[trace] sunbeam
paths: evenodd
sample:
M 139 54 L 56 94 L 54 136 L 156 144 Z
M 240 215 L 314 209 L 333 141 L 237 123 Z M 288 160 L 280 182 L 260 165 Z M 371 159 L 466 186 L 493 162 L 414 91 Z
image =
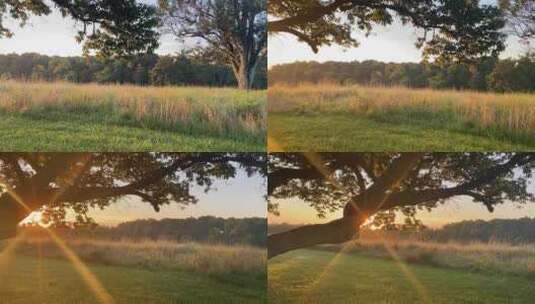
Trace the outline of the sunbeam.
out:
M 98 279 L 82 261 L 72 249 L 56 234 L 50 229 L 46 227 L 42 228 L 47 231 L 54 243 L 62 250 L 66 257 L 71 263 L 87 285 L 97 298 L 101 304 L 111 304 L 115 303 L 111 295 L 107 291 Z M 83 171 L 91 157 L 91 154 L 85 154 L 80 161 L 81 165 L 77 166 L 72 172 L 67 172 L 64 177 L 64 186 L 60 188 L 57 194 L 47 203 L 52 203 L 73 184 Z M 4 183 L 5 191 L 19 204 L 29 213 L 33 211 L 16 192 L 6 183 Z M 6 249 L 10 249 L 11 253 L 18 242 L 13 242 L 11 242 Z
M 310 296 L 313 290 L 315 290 L 331 270 L 337 263 L 345 253 L 350 251 L 354 246 L 354 241 L 349 241 L 342 245 L 340 249 L 335 255 L 323 269 L 321 273 L 303 293 L 303 303 L 311 302 Z
M 5 242 L 9 242 L 8 243 L 3 249 L 0 253 L 0 274 L 3 274 L 7 272 L 7 269 L 10 265 L 14 254 L 16 249 L 21 242 L 26 239 L 26 234 L 27 233 L 23 232 L 18 234 L 15 238 Z M 0 278 L 2 278 L 1 275 Z
M 268 147 L 269 147 L 273 148 L 270 150 L 279 151 L 284 151 L 282 146 L 280 145 L 276 139 L 271 136 L 268 135 Z
M 115 303 L 112 297 L 104 287 L 98 279 L 82 261 L 77 255 L 60 237 L 55 234 L 52 230 L 45 228 L 45 229 L 49 234 L 54 242 L 63 252 L 65 256 L 71 263 L 75 268 L 82 278 L 98 299 L 100 303 L 105 304 L 111 304 Z
M 383 238 L 383 241 L 385 247 L 404 275 L 405 275 L 424 303 L 432 303 L 424 286 L 419 281 L 412 271 L 408 268 L 392 248 L 387 243 Z M 321 273 L 307 289 L 304 293 L 303 298 L 306 302 L 307 301 L 312 291 L 317 287 L 345 253 L 350 252 L 354 245 L 354 241 L 344 243 L 341 248 L 323 269 Z M 329 182 L 340 191 L 347 193 L 351 193 L 350 191 L 335 179 L 327 166 L 325 166 L 320 154 L 316 153 L 302 153 L 303 155 L 316 170 Z M 350 202 L 356 210 L 361 211 L 359 207 L 354 202 Z M 388 192 L 382 202 L 378 202 L 380 207 L 390 194 Z
M 387 240 L 382 237 L 383 244 L 385 248 L 396 263 L 402 272 L 409 281 L 416 291 L 421 299 L 425 303 L 433 303 L 424 285 L 420 282 L 416 276 L 399 256 L 393 248 L 389 245 Z

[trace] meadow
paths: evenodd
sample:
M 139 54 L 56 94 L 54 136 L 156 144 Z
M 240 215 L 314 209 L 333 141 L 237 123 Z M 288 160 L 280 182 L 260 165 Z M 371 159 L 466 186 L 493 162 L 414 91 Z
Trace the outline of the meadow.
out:
M 482 243 L 465 244 L 453 243 L 437 243 L 413 241 L 360 240 L 339 246 L 322 246 L 310 249 L 297 250 L 277 257 L 268 262 L 268 295 L 271 303 L 478 303 L 531 303 L 535 295 L 535 245 L 515 246 L 506 244 Z
M 185 244 L 168 241 L 156 241 L 106 240 L 66 238 L 66 244 L 87 267 L 102 287 L 103 292 L 109 295 L 112 303 L 260 303 L 266 302 L 266 251 L 257 247 L 213 245 L 189 243 Z M 0 251 L 1 280 L 0 293 L 2 300 L 20 303 L 42 303 L 44 298 L 46 303 L 98 303 L 97 297 L 84 279 L 83 273 L 50 238 L 28 238 L 19 241 L 14 249 Z
M 316 85 L 306 84 L 292 86 L 286 85 L 277 85 L 269 87 L 268 96 L 269 127 L 268 147 L 270 151 L 405 151 L 514 151 L 535 149 L 535 95 L 518 93 L 512 94 L 501 94 L 464 91 L 422 89 L 413 89 L 398 87 L 343 86 L 325 83 Z
M 128 85 L 111 85 L 8 81 L 1 81 L 0 86 L 0 135 L 3 151 L 180 151 L 265 151 L 266 115 L 266 91 L 246 91 L 230 88 L 186 87 L 144 87 Z

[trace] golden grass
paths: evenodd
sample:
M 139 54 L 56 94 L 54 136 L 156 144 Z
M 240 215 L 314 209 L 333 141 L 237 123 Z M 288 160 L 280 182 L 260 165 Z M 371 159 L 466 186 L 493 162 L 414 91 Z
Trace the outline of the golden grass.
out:
M 117 241 L 88 239 L 78 239 L 66 239 L 68 246 L 84 261 L 112 265 L 140 267 L 153 267 L 176 268 L 205 273 L 216 274 L 232 272 L 261 272 L 265 271 L 267 256 L 266 250 L 260 248 L 239 245 L 233 246 L 200 244 L 192 243 L 180 243 L 169 241 L 151 241 L 147 240 L 141 241 L 121 240 Z M 58 258 L 63 257 L 62 253 L 49 238 L 29 238 L 19 246 L 18 253 L 32 256 L 36 255 L 41 245 L 43 257 Z
M 277 85 L 269 87 L 268 96 L 269 101 L 268 112 L 328 113 L 333 112 L 347 112 L 360 115 L 369 115 L 401 110 L 417 110 L 435 113 L 441 111 L 450 110 L 462 121 L 474 123 L 481 127 L 494 126 L 512 133 L 535 133 L 535 94 L 500 94 L 469 91 L 438 90 L 428 89 L 412 89 L 401 87 L 387 87 L 343 86 L 325 83 L 327 84 L 304 84 L 295 86 L 285 85 Z
M 0 109 L 9 112 L 17 112 L 21 113 L 50 109 L 91 114 L 87 112 L 93 109 L 114 112 L 120 116 L 127 116 L 139 122 L 151 120 L 173 127 L 178 125 L 184 127 L 199 128 L 221 133 L 236 132 L 243 132 L 254 135 L 263 134 L 266 129 L 266 95 L 265 91 L 246 91 L 230 88 L 184 87 L 144 87 L 129 85 L 110 85 L 36 82 L 2 81 L 0 85 Z
M 407 263 L 425 264 L 449 268 L 504 272 L 531 276 L 535 274 L 535 244 L 515 245 L 494 242 L 488 243 L 474 242 L 465 244 L 456 242 L 439 243 L 437 242 L 389 238 L 391 239 L 375 238 L 362 238 L 355 241 L 355 245 L 352 252 L 368 256 L 386 258 L 390 258 L 390 255 L 385 244 L 392 249 Z M 325 249 L 334 250 L 338 250 L 339 245 L 335 246 L 324 246 Z

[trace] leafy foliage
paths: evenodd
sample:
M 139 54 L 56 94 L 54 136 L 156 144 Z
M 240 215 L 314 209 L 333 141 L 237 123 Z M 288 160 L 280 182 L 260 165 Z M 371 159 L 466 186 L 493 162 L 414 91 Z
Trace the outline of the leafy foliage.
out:
M 397 162 L 409 153 L 334 153 L 306 154 L 278 153 L 270 155 L 269 168 L 269 178 L 270 212 L 277 212 L 276 199 L 295 197 L 310 205 L 321 218 L 330 212 L 344 208 L 344 216 L 348 216 L 357 210 L 362 213 L 375 214 L 375 225 L 382 227 L 392 224 L 395 219 L 394 211 L 401 212 L 406 218 L 406 224 L 412 226 L 420 224 L 416 218 L 417 210 L 434 208 L 451 197 L 468 196 L 476 203 L 482 203 L 492 212 L 495 206 L 510 201 L 520 204 L 534 201 L 535 197 L 528 189 L 529 179 L 532 178 L 535 167 L 535 154 L 495 153 L 425 153 L 400 182 L 392 187 L 387 188 L 382 202 L 373 200 L 377 188 L 382 189 L 382 185 L 390 182 Z
M 93 222 L 88 215 L 90 207 L 104 208 L 125 196 L 136 196 L 146 203 L 150 203 L 157 212 L 162 205 L 174 203 L 184 206 L 195 204 L 197 200 L 190 190 L 193 185 L 204 187 L 205 191 L 210 191 L 216 179 L 229 179 L 235 176 L 238 170 L 244 170 L 249 174 L 264 174 L 265 155 L 250 153 L 243 154 L 179 153 L 2 153 L 0 157 L 0 178 L 5 189 L 0 198 L 1 206 L 0 215 L 18 222 L 28 215 L 30 211 L 42 209 L 45 221 L 60 223 L 65 220 L 66 211 L 70 209 L 74 211 L 78 223 L 84 224 Z
M 88 53 L 95 50 L 100 57 L 122 57 L 142 53 L 150 53 L 157 48 L 159 35 L 156 29 L 160 22 L 155 7 L 130 0 L 117 1 L 113 0 L 51 0 L 52 4 L 59 10 L 64 17 L 70 17 L 77 21 L 80 25 L 77 37 L 78 42 L 84 42 L 84 52 Z M 30 15 L 49 15 L 52 10 L 50 3 L 43 0 L 32 0 L 28 1 L 18 0 L 5 0 L 0 3 L 0 38 L 4 36 L 10 37 L 13 33 L 1 24 L 6 14 L 15 20 L 19 20 L 21 25 L 25 24 Z
M 398 17 L 404 25 L 410 25 L 423 31 L 415 44 L 423 49 L 424 57 L 428 59 L 436 59 L 441 62 L 456 60 L 467 61 L 483 56 L 497 56 L 504 48 L 504 34 L 500 33 L 505 24 L 501 11 L 497 6 L 482 5 L 477 1 L 454 0 L 396 1 L 332 0 L 275 0 L 269 2 L 268 13 L 275 18 L 269 22 L 269 31 L 275 33 L 288 33 L 308 44 L 316 53 L 322 45 L 338 44 L 346 47 L 357 46 L 358 42 L 352 35 L 355 30 L 363 31 L 368 36 L 376 25 L 392 25 Z

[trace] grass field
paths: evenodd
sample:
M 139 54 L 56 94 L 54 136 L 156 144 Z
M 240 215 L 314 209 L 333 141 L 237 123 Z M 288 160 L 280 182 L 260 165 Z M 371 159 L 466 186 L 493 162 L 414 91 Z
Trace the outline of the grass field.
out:
M 66 241 L 68 245 L 88 268 L 108 295 L 113 299 L 113 303 L 266 303 L 266 295 L 265 250 L 243 246 L 229 246 L 184 244 L 162 241 L 155 242 L 151 241 L 136 242 L 128 241 L 102 241 L 83 239 Z M 99 303 L 98 299 L 79 270 L 71 260 L 65 258 L 65 253 L 49 240 L 32 239 L 20 241 L 11 254 L 5 253 L 11 250 L 5 250 L 0 253 L 0 282 L 0 303 L 68 303 Z
M 423 303 L 471 303 L 532 303 L 535 296 L 535 278 L 497 272 L 477 272 L 460 269 L 416 264 L 399 263 L 394 260 L 360 255 L 353 253 L 342 253 L 338 255 L 334 252 L 322 250 L 298 250 L 276 257 L 268 262 L 268 296 L 271 303 L 386 303 L 396 304 Z
M 430 151 L 504 151 L 535 150 L 535 95 L 523 94 L 501 94 L 449 91 L 437 91 L 429 89 L 420 89 L 350 86 L 323 85 L 275 86 L 269 88 L 268 149 L 272 151 Z
M 265 151 L 266 135 L 266 91 L 245 91 L 228 88 L 173 87 L 141 87 L 126 85 L 109 85 L 58 83 L 45 83 L 5 81 L 0 83 L 0 137 L 2 141 L 1 151 L 208 151 Z

